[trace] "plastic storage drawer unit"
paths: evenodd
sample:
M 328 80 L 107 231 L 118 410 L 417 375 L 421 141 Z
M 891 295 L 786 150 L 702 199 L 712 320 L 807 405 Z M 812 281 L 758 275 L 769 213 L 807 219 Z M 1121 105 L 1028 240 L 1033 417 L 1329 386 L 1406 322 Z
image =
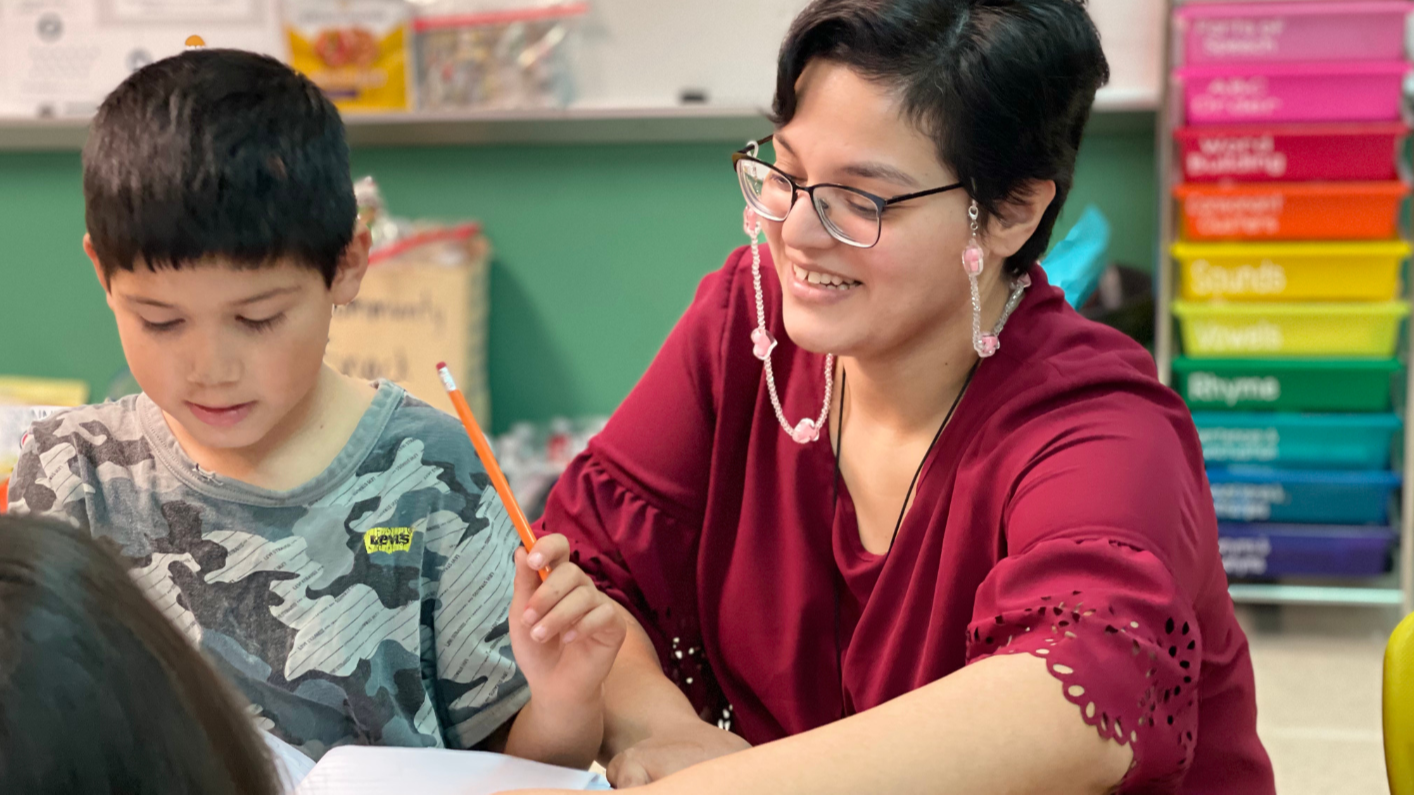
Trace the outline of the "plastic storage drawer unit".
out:
M 1327 472 L 1304 470 L 1285 470 L 1260 466 L 1209 467 L 1208 476 L 1217 515 L 1220 520 L 1242 522 L 1264 521 L 1311 524 L 1385 524 L 1389 522 L 1392 498 L 1402 479 L 1397 472 L 1367 471 Z
M 1390 527 L 1328 526 L 1222 523 L 1219 527 L 1219 547 L 1225 569 L 1230 577 L 1338 576 L 1343 577 L 1375 576 L 1389 571 L 1397 532 Z
M 1181 204 L 1182 236 L 1186 241 L 1283 240 L 1391 240 L 1397 236 L 1400 207 L 1410 190 L 1401 181 L 1385 182 L 1222 184 L 1187 184 L 1174 187 L 1174 194 Z
M 1397 0 L 1361 2 L 1284 2 L 1189 4 L 1176 12 L 1176 27 L 1183 40 L 1183 55 L 1190 65 L 1241 62 L 1346 61 L 1393 60 L 1403 59 L 1405 21 L 1414 4 Z
M 1358 124 L 1201 126 L 1180 128 L 1174 134 L 1180 155 L 1183 177 L 1188 182 L 1214 182 L 1228 180 L 1247 182 L 1288 181 L 1391 181 L 1398 178 L 1399 148 L 1409 131 L 1403 123 L 1368 123 Z
M 1321 359 L 1252 360 L 1240 359 L 1192 359 L 1180 357 L 1173 361 L 1175 387 L 1194 411 L 1229 410 L 1259 410 L 1301 412 L 1383 412 L 1392 409 L 1392 378 L 1403 369 L 1397 360 Z
M 1401 120 L 1402 84 L 1411 67 L 1403 61 L 1361 62 L 1242 64 L 1185 67 L 1174 72 L 1183 96 L 1188 125 L 1251 122 L 1393 122 Z
M 1193 300 L 1224 299 L 1250 301 L 1389 301 L 1399 297 L 1401 267 L 1411 254 L 1410 244 L 1400 241 L 1334 243 L 1261 243 L 1175 244 L 1171 251 L 1180 268 L 1182 298 Z
M 1393 437 L 1402 427 L 1400 416 L 1388 413 L 1352 414 L 1305 414 L 1262 412 L 1195 412 L 1193 416 L 1207 464 L 1268 464 L 1286 468 L 1338 470 L 1379 470 L 1390 468 Z
M 1388 359 L 1394 357 L 1402 322 L 1409 312 L 1408 302 L 1398 301 L 1362 304 L 1344 303 L 1201 303 L 1174 301 L 1171 310 L 1180 320 L 1185 355 L 1192 357 L 1355 357 Z

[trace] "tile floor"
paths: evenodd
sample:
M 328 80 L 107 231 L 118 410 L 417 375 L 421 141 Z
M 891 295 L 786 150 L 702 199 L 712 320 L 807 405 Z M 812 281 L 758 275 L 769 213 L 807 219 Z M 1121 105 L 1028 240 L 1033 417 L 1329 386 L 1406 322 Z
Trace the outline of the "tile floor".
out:
M 1381 725 L 1381 685 L 1384 643 L 1398 620 L 1398 611 L 1367 608 L 1293 607 L 1271 608 L 1243 607 L 1239 612 L 1250 639 L 1257 686 L 1260 734 L 1274 763 L 1278 795 L 1387 795 L 1389 791 L 1384 768 Z

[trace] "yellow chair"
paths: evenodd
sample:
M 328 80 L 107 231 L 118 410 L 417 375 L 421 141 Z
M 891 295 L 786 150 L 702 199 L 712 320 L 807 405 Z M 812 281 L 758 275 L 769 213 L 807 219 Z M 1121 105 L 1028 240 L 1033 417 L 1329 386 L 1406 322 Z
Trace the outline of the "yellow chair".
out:
M 1388 643 L 1384 660 L 1383 683 L 1383 726 L 1386 763 L 1391 795 L 1414 795 L 1414 614 L 1410 614 L 1395 629 Z

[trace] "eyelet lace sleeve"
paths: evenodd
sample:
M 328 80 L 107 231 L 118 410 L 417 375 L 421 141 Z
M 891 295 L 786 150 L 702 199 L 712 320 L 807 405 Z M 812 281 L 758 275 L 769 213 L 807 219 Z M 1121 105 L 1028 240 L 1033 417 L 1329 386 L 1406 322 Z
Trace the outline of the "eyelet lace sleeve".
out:
M 977 592 L 973 620 L 967 631 L 968 664 L 999 654 L 1027 653 L 1042 658 L 1068 698 L 1100 735 L 1131 747 L 1134 762 L 1120 791 L 1172 791 L 1193 759 L 1198 721 L 1197 698 L 1203 646 L 1196 616 L 1163 563 L 1155 555 L 1122 542 L 1103 539 L 1046 541 L 1017 556 L 1002 560 Z

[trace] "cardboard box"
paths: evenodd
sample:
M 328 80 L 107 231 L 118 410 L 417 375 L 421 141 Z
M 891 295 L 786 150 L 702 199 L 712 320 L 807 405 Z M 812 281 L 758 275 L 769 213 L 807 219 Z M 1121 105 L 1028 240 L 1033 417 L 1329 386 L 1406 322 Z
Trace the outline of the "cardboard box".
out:
M 418 235 L 375 253 L 357 300 L 334 313 L 326 361 L 343 374 L 369 379 L 385 378 L 405 386 L 413 395 L 449 413 L 454 411 L 436 372 L 436 363 L 446 361 L 481 425 L 489 431 L 491 409 L 486 367 L 490 246 L 477 225 L 471 224 Z
M 409 109 L 409 6 L 399 0 L 285 0 L 285 23 L 292 66 L 307 76 L 343 111 L 400 111 Z

